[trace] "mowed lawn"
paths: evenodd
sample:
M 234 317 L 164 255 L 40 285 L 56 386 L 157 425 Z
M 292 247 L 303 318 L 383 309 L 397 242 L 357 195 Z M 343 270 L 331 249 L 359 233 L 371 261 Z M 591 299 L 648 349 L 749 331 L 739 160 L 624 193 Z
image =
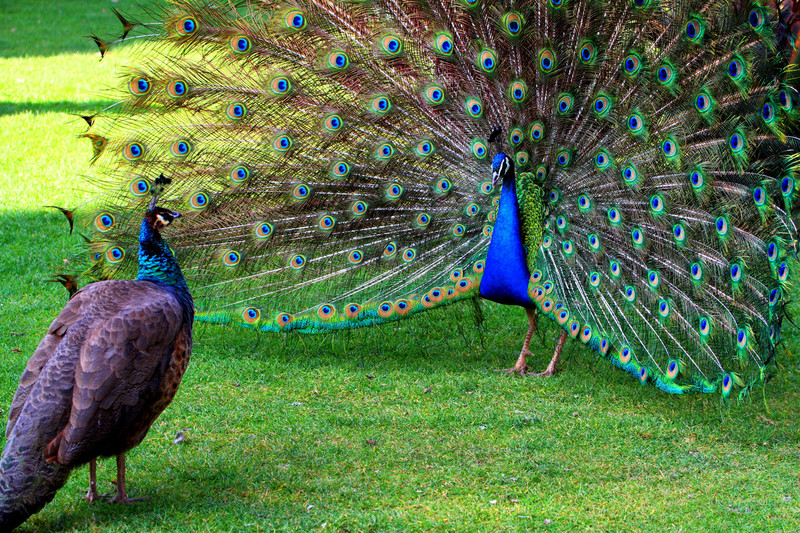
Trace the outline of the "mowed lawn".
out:
M 143 500 L 127 506 L 83 501 L 89 470 L 79 468 L 49 506 L 29 520 L 19 531 L 441 531 L 586 530 L 627 531 L 800 531 L 800 336 L 788 320 L 778 352 L 780 375 L 745 401 L 723 403 L 718 395 L 671 396 L 640 384 L 573 341 L 565 347 L 561 373 L 549 380 L 522 379 L 492 371 L 514 364 L 527 326 L 522 310 L 486 304 L 484 325 L 477 330 L 468 307 L 440 310 L 403 323 L 335 335 L 271 337 L 240 329 L 197 325 L 192 363 L 174 402 L 153 426 L 147 439 L 128 455 L 128 493 Z M 22 368 L 68 295 L 59 284 L 46 282 L 78 242 L 61 214 L 44 205 L 76 206 L 93 194 L 88 176 L 89 140 L 76 138 L 86 127 L 77 114 L 90 114 L 108 104 L 106 88 L 117 85 L 116 71 L 133 50 L 122 47 L 101 62 L 87 34 L 115 35 L 120 30 L 111 8 L 140 12 L 130 1 L 0 1 L 0 334 L 0 417 L 5 420 Z M 550 325 L 534 336 L 532 366 L 545 368 L 559 332 Z M 113 490 L 114 462 L 108 459 L 99 466 L 100 491 Z

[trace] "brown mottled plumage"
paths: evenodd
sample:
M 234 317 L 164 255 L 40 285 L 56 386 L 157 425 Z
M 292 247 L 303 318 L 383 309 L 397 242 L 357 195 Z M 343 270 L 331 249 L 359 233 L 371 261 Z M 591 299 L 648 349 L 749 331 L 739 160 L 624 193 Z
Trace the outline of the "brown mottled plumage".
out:
M 179 214 L 157 207 L 147 213 L 142 230 L 140 261 L 144 265 L 137 280 L 114 280 L 91 284 L 75 294 L 52 324 L 26 366 L 10 409 L 6 446 L 0 464 L 0 530 L 13 528 L 44 506 L 65 482 L 71 470 L 100 456 L 118 456 L 118 489 L 115 501 L 127 501 L 124 479 L 124 453 L 140 443 L 154 421 L 172 400 L 188 364 L 192 343 L 193 305 L 176 263 L 158 231 Z

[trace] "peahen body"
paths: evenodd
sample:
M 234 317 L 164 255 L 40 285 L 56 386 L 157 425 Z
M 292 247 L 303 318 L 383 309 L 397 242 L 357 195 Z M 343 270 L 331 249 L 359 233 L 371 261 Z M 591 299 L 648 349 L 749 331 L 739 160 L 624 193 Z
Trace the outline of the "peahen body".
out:
M 482 297 L 527 309 L 530 328 L 515 371 L 525 373 L 528 341 L 539 315 L 558 322 L 568 338 L 578 339 L 613 364 L 668 392 L 747 390 L 771 375 L 796 251 L 796 228 L 792 218 L 798 162 L 796 150 L 797 90 L 784 80 L 789 57 L 785 6 L 759 1 L 581 0 L 398 2 L 390 0 L 213 3 L 177 0 L 151 24 L 122 19 L 127 37 L 138 41 L 117 103 L 88 120 L 98 174 L 106 175 L 107 192 L 80 210 L 78 225 L 91 241 L 87 278 L 120 277 L 133 270 L 134 215 L 159 171 L 174 177 L 169 204 L 187 208 L 186 222 L 171 241 L 195 289 L 199 319 L 272 331 L 314 332 L 380 324 L 459 301 Z
M 157 206 L 148 210 L 141 224 L 138 280 L 104 281 L 88 285 L 76 293 L 52 324 L 27 365 L 12 403 L 6 433 L 7 441 L 0 460 L 0 531 L 11 530 L 51 501 L 75 467 L 91 461 L 89 500 L 97 497 L 94 479 L 94 460 L 99 456 L 117 456 L 117 493 L 113 501 L 127 502 L 124 454 L 142 441 L 153 422 L 172 400 L 187 366 L 192 346 L 193 301 L 179 267 L 159 232 L 180 214 Z

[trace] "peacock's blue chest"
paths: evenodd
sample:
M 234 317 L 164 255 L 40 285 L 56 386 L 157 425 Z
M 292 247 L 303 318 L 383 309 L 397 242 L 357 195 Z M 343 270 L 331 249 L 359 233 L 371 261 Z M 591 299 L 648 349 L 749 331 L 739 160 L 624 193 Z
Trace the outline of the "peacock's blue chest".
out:
M 510 178 L 503 186 L 496 220 L 480 286 L 480 295 L 484 298 L 503 304 L 517 305 L 533 308 L 534 304 L 528 295 L 528 286 L 530 273 L 526 263 L 526 256 L 521 237 L 521 221 L 514 180 Z

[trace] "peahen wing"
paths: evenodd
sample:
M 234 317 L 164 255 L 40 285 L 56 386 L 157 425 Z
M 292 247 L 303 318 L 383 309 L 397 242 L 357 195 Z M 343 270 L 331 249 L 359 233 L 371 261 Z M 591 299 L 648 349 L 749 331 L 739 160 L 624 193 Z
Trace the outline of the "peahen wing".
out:
M 28 361 L 20 379 L 20 382 L 9 409 L 9 421 L 6 427 L 6 437 L 10 436 L 18 418 L 30 394 L 44 367 L 54 354 L 67 333 L 83 316 L 84 309 L 91 304 L 93 290 L 78 291 L 51 324 L 46 334 L 38 345 L 34 353 Z
M 671 392 L 747 389 L 770 374 L 796 251 L 797 230 L 791 217 L 798 163 L 796 139 L 789 137 L 796 120 L 797 91 L 780 83 L 785 58 L 775 47 L 776 13 L 754 2 L 658 2 L 638 1 L 576 5 L 563 13 L 550 11 L 543 25 L 553 24 L 564 38 L 554 44 L 541 39 L 540 68 L 552 52 L 554 90 L 540 102 L 543 148 L 532 153 L 532 160 L 540 162 L 550 206 L 546 233 L 535 263 L 531 293 L 541 308 L 572 334 L 624 369 Z

